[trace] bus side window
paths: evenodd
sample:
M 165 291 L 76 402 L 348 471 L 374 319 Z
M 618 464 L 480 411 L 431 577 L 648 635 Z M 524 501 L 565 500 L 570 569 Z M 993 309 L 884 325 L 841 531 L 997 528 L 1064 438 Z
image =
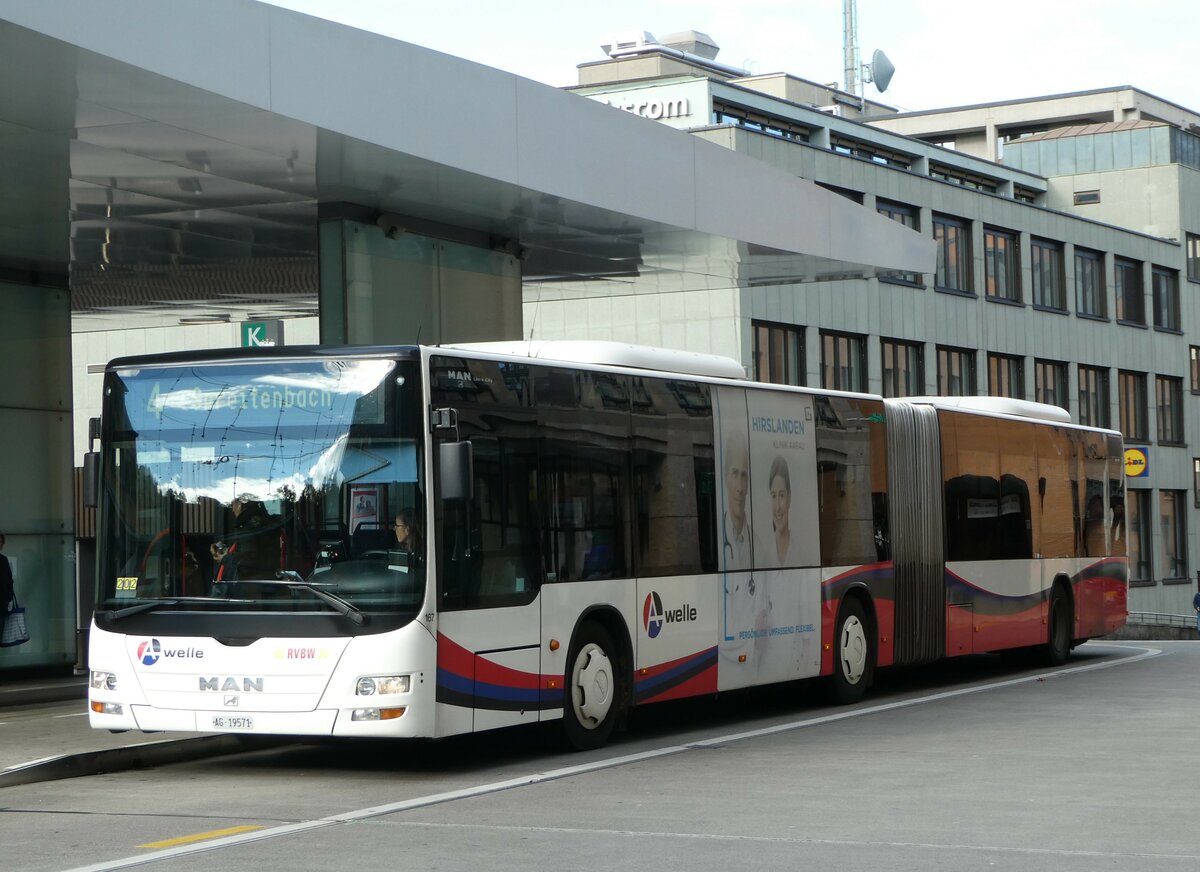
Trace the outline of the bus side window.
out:
M 541 457 L 544 531 L 549 581 L 575 581 L 623 577 L 629 575 L 629 390 L 627 377 L 538 366 L 533 369 L 539 433 L 544 435 Z
M 636 575 L 652 577 L 716 571 L 718 556 L 716 489 L 711 391 L 708 385 L 684 381 L 636 377 L 631 380 L 633 404 L 633 516 L 635 532 Z

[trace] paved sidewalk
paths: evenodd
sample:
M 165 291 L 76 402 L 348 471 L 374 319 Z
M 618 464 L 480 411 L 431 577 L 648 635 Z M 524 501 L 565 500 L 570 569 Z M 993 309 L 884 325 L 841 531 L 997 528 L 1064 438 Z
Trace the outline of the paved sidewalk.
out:
M 13 679 L 0 684 L 0 787 L 150 766 L 252 749 L 280 741 L 267 737 L 222 736 L 174 733 L 110 732 L 91 728 L 87 716 L 86 678 L 80 676 Z

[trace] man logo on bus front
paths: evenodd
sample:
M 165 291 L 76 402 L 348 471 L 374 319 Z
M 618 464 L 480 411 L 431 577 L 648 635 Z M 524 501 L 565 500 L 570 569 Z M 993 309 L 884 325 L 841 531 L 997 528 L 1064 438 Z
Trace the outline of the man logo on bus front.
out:
M 651 591 L 646 598 L 643 609 L 643 624 L 648 636 L 652 639 L 657 637 L 661 631 L 664 619 L 662 602 L 657 592 Z

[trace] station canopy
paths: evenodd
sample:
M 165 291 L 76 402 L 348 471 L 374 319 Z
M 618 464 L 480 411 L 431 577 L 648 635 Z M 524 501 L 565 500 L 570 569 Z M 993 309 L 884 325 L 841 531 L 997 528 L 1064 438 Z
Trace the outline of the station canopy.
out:
M 378 216 L 421 233 L 468 239 L 521 255 L 525 290 L 545 298 L 797 283 L 932 269 L 933 242 L 862 206 L 751 158 L 577 95 L 435 51 L 250 0 L 0 0 L 0 276 L 35 282 L 69 275 L 76 329 L 109 329 L 210 319 L 253 320 L 317 314 L 317 220 L 330 215 Z

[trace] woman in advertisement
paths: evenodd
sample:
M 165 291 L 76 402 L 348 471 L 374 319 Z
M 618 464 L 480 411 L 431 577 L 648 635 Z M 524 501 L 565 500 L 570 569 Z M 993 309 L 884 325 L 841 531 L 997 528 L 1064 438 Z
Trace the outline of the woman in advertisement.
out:
M 782 455 L 776 455 L 771 464 L 768 477 L 773 535 L 770 551 L 771 558 L 777 566 L 785 567 L 795 565 L 795 560 L 792 545 L 792 534 L 790 524 L 791 500 L 791 488 L 790 475 L 787 462 Z

